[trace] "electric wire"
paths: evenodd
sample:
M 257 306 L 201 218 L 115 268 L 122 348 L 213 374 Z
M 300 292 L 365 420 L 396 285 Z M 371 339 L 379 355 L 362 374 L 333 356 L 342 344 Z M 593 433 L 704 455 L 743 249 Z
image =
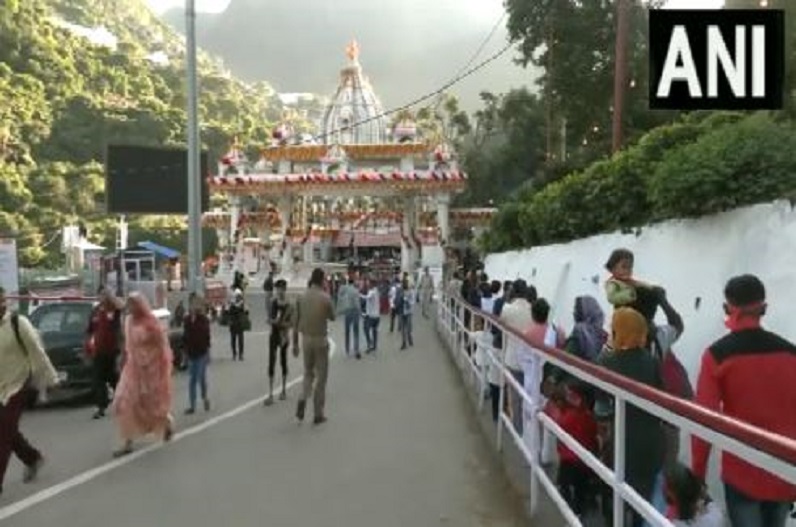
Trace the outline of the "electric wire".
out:
M 455 77 L 460 75 L 470 67 L 480 55 L 492 39 L 501 26 L 507 15 L 507 11 L 504 11 L 495 23 L 489 33 L 481 43 L 474 53 L 473 53 L 468 61 L 458 70 L 454 76 Z M 434 112 L 436 112 L 443 100 L 442 94 L 440 94 L 434 107 Z
M 513 44 L 509 42 L 497 52 L 461 74 L 456 76 L 439 88 L 402 105 L 354 123 L 344 127 L 338 128 L 329 132 L 318 134 L 313 137 L 314 141 L 319 141 L 328 137 L 349 129 L 404 111 L 430 99 L 444 92 L 464 79 L 472 75 L 499 58 L 512 48 Z

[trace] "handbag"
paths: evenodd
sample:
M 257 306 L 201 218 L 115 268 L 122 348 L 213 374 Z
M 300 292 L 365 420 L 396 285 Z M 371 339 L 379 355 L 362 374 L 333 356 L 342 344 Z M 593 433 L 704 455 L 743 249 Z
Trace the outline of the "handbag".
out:
M 219 325 L 224 326 L 229 326 L 230 321 L 230 317 L 228 309 L 226 307 L 222 307 L 219 319 Z
M 244 311 L 241 316 L 241 327 L 242 331 L 246 332 L 247 331 L 251 331 L 252 327 L 252 324 L 249 312 L 248 311 Z
M 21 391 L 23 395 L 24 403 L 23 402 L 25 408 L 33 408 L 42 396 L 35 384 L 33 376 L 33 370 L 31 365 L 31 370 L 28 377 L 25 382 Z M 26 357 L 29 357 L 29 352 L 24 342 L 21 337 L 19 326 L 19 315 L 15 311 L 11 316 L 11 323 L 15 338 L 16 341 Z

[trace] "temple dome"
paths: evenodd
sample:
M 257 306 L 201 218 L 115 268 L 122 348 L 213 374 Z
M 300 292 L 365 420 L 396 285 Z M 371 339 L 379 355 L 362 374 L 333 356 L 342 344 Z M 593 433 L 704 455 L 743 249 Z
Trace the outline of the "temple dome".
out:
M 322 123 L 322 139 L 324 144 L 382 144 L 388 142 L 388 124 L 383 112 L 383 108 L 368 80 L 363 74 L 358 58 L 360 49 L 354 40 L 347 48 L 349 64 L 341 70 L 340 84 L 325 111 Z

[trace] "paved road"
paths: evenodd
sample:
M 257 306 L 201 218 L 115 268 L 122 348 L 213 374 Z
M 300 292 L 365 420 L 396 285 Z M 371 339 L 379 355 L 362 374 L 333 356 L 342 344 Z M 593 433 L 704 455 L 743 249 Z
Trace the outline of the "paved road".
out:
M 246 362 L 232 363 L 225 333 L 215 332 L 215 357 L 210 369 L 214 407 L 212 413 L 177 419 L 181 433 L 165 448 L 156 447 L 122 460 L 110 461 L 115 432 L 112 421 L 91 421 L 89 408 L 38 411 L 26 416 L 22 428 L 48 454 L 49 462 L 35 485 L 20 484 L 21 466 L 11 464 L 0 511 L 4 526 L 25 527 L 58 524 L 85 527 L 163 525 L 172 527 L 233 524 L 237 527 L 270 525 L 306 527 L 317 526 L 478 526 L 511 527 L 525 524 L 521 507 L 481 433 L 446 353 L 439 347 L 430 324 L 417 320 L 415 348 L 400 353 L 398 335 L 388 335 L 383 324 L 380 353 L 359 360 L 343 357 L 339 327 L 333 336 L 338 345 L 331 367 L 328 401 L 329 422 L 322 426 L 297 425 L 293 417 L 296 389 L 289 391 L 289 400 L 266 409 L 259 402 L 265 383 L 265 332 L 261 296 L 251 297 L 255 329 L 249 337 Z M 185 378 L 180 376 L 174 410 L 181 411 L 185 401 Z M 291 361 L 291 378 L 302 374 L 299 362 Z

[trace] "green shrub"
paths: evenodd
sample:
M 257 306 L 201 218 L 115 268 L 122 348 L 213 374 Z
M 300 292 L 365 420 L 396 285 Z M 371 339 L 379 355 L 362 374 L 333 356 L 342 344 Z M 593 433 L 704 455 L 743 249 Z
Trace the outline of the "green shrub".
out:
M 767 113 L 747 114 L 735 112 L 715 112 L 689 115 L 678 123 L 658 128 L 645 135 L 637 144 L 607 160 L 597 162 L 580 172 L 572 173 L 502 207 L 485 238 L 490 252 L 567 241 L 605 232 L 630 229 L 661 220 L 710 214 L 736 207 L 796 195 L 796 130 L 791 122 L 780 123 Z
M 658 166 L 649 186 L 654 218 L 694 217 L 718 212 L 750 204 L 768 201 L 790 195 L 796 188 L 796 129 L 790 124 L 778 124 L 765 114 L 755 114 L 732 126 L 725 126 L 706 133 L 691 145 L 672 151 Z

